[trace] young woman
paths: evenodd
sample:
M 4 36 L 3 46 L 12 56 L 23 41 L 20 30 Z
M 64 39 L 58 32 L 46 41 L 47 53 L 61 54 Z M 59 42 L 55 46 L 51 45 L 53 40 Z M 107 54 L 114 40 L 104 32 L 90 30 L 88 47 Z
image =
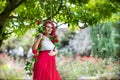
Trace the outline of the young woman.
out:
M 55 47 L 53 39 L 57 41 L 57 37 L 55 33 L 55 27 L 52 21 L 45 21 L 43 26 L 44 28 L 44 33 L 40 33 L 38 37 L 35 41 L 32 47 L 32 50 L 34 54 L 34 58 L 38 59 L 37 60 L 36 62 L 35 60 L 33 71 L 33 80 L 62 80 L 56 68 L 56 62 L 55 57 L 58 52 L 56 48 Z M 40 48 L 40 50 L 37 49 Z M 51 38 L 52 36 L 52 40 Z

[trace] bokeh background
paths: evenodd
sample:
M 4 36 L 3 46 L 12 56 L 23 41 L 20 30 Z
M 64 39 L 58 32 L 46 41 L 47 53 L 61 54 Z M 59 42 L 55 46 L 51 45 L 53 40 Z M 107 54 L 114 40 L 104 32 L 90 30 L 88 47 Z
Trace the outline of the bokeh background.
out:
M 53 21 L 56 26 L 56 32 L 58 36 L 59 41 L 57 45 L 58 53 L 56 57 L 56 62 L 57 62 L 56 66 L 63 80 L 115 80 L 119 80 L 120 78 L 120 1 L 118 0 L 62 0 L 0 0 L 0 56 L 0 79 L 8 79 L 13 80 L 22 79 L 20 80 L 28 79 L 32 80 L 32 74 L 28 72 L 25 68 L 28 61 L 32 61 L 33 54 L 31 48 L 33 44 L 35 37 L 36 29 L 38 26 L 37 24 L 38 20 L 43 21 L 48 19 Z

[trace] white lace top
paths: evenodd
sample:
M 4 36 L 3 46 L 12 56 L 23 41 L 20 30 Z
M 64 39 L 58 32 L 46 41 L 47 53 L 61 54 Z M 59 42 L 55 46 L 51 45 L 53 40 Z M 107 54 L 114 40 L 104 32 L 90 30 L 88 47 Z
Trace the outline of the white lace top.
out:
M 43 40 L 41 44 L 41 51 L 46 50 L 53 50 L 55 46 L 54 45 L 48 37 L 44 36 L 43 35 Z

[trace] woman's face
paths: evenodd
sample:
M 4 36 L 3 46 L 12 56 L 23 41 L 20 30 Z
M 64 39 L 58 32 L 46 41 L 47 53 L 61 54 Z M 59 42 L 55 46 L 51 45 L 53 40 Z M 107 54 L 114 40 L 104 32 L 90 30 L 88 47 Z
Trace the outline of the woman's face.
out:
M 46 35 L 50 35 L 52 31 L 52 25 L 49 23 L 47 23 L 45 27 L 45 33 Z

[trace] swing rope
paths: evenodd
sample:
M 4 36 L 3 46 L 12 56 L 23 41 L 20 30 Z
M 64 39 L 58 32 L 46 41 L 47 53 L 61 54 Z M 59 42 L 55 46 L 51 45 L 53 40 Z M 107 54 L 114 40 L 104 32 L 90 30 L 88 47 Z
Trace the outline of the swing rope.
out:
M 44 26 L 43 28 L 44 24 L 44 11 L 46 3 L 46 0 L 44 0 L 42 7 L 43 5 L 42 9 L 43 7 L 42 12 L 42 17 L 41 21 L 38 22 L 38 27 L 37 27 L 35 36 L 38 37 L 39 35 L 39 33 L 44 33 Z
M 44 0 L 43 4 L 42 15 L 42 21 L 44 17 L 44 11 L 46 3 L 46 0 Z
M 51 8 L 51 20 L 52 18 L 52 7 L 53 7 L 51 3 L 52 3 L 52 0 L 50 0 Z

